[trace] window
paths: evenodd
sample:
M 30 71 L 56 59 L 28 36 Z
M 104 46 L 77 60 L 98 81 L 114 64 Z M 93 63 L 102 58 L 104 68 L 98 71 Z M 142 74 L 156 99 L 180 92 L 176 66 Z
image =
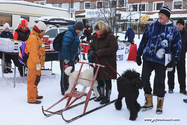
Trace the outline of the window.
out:
M 141 4 L 139 4 L 139 12 L 141 8 L 142 5 L 142 10 L 140 11 L 148 11 L 148 4 L 146 3 L 147 4 L 143 3 Z
M 83 8 L 87 9 L 90 9 L 90 2 L 85 2 L 85 7 Z
M 153 11 L 155 11 L 159 10 L 163 7 L 164 3 L 165 2 L 153 2 Z
M 64 3 L 66 4 L 62 4 L 62 8 L 66 9 L 67 11 L 69 8 L 69 3 Z
M 34 2 L 34 3 L 42 5 L 45 5 L 45 1 L 38 1 Z
M 117 6 L 117 2 L 113 0 L 114 1 L 110 1 L 110 7 L 113 8 Z
M 59 29 L 59 31 L 60 33 L 66 31 L 68 29 Z
M 53 7 L 59 7 L 59 4 L 52 4 Z
M 102 6 L 103 2 L 97 2 L 97 8 L 102 8 Z
M 57 35 L 57 29 L 52 29 L 48 31 L 43 35 L 49 35 L 50 38 L 55 38 Z
M 20 15 L 22 16 L 20 17 L 28 21 L 29 23 L 29 16 Z
M 182 3 L 183 5 L 182 0 L 176 0 L 178 1 L 173 1 L 173 9 L 182 9 Z
M 124 0 L 118 0 L 118 6 L 116 7 L 124 7 Z
M 133 4 L 132 6 L 131 4 L 132 10 L 133 11 L 138 11 L 138 5 L 137 4 Z
M 2 26 L 6 23 L 7 23 L 11 26 L 9 27 L 12 27 L 12 15 L 8 14 L 4 14 L 0 13 L 0 26 Z
M 74 9 L 79 10 L 80 10 L 80 4 L 81 3 L 77 2 L 75 3 L 74 4 Z

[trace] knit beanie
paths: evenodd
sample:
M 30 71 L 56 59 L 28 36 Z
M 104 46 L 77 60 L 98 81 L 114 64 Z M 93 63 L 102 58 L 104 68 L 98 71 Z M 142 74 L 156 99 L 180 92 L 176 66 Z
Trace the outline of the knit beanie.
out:
M 21 20 L 21 22 L 20 26 L 27 27 L 28 27 L 28 21 L 24 19 L 25 20 Z
M 167 5 L 163 6 L 160 10 L 159 13 L 161 13 L 165 14 L 169 19 L 170 17 L 171 11 L 169 7 L 167 6 L 169 5 Z
M 176 24 L 179 23 L 183 25 L 184 27 L 184 20 L 180 18 L 176 23 Z
M 127 31 L 130 27 L 129 25 L 127 28 Z
M 44 22 L 40 21 L 36 24 L 36 25 L 39 30 L 41 31 L 42 30 L 46 30 L 46 24 Z
M 8 23 L 5 23 L 3 26 L 3 30 L 7 29 L 6 28 L 10 29 L 10 27 Z
M 84 26 L 82 22 L 80 20 L 78 23 L 77 21 L 74 25 L 74 29 L 76 30 L 80 30 L 81 32 L 84 28 Z

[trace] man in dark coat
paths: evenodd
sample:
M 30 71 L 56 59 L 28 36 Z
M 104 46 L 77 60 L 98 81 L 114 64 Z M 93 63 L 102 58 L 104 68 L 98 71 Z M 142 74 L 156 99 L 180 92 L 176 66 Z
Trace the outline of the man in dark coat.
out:
M 125 40 L 128 36 L 128 42 L 133 43 L 135 42 L 133 42 L 135 35 L 133 29 L 129 26 L 128 25 L 125 37 Z
M 93 40 L 90 45 L 91 45 L 88 51 L 88 57 L 89 61 L 95 63 L 100 64 L 105 66 L 104 68 L 100 67 L 100 68 L 97 75 L 98 85 L 100 89 L 100 97 L 96 98 L 95 101 L 101 101 L 100 104 L 102 104 L 110 102 L 111 87 L 112 87 L 111 83 L 111 79 L 116 79 L 117 75 L 115 71 L 116 71 L 116 52 L 118 49 L 118 45 L 117 40 L 113 34 L 110 30 L 108 26 L 102 21 L 98 21 L 95 25 L 94 28 L 96 32 L 97 33 L 94 33 L 92 38 Z M 104 84 L 106 84 L 106 91 L 105 93 L 104 90 Z M 95 72 L 97 67 L 95 67 L 94 72 Z M 105 94 L 106 93 L 106 96 Z
M 185 30 L 184 25 L 184 21 L 183 19 L 179 19 L 176 24 L 177 27 L 180 32 L 181 36 L 182 46 L 182 50 L 180 56 L 180 60 L 178 61 L 176 66 L 177 70 L 178 81 L 180 85 L 180 93 L 187 95 L 186 88 L 186 71 L 185 71 L 186 69 L 185 64 L 186 64 L 185 60 L 187 48 L 187 32 Z M 173 67 L 173 70 L 169 72 L 168 73 L 168 81 L 169 89 L 169 93 L 173 93 L 174 85 L 175 71 L 175 67 Z

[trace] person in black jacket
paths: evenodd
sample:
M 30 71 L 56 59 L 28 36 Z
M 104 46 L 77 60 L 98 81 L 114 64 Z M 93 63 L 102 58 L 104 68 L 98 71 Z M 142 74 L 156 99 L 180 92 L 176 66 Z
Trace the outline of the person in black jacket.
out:
M 180 55 L 180 60 L 178 61 L 176 66 L 177 70 L 178 77 L 178 81 L 180 85 L 180 93 L 187 95 L 186 86 L 186 73 L 185 69 L 186 71 L 185 63 L 186 65 L 185 58 L 185 57 L 187 49 L 187 32 L 185 30 L 184 25 L 184 21 L 183 19 L 179 19 L 176 23 L 176 25 L 179 31 L 180 31 L 182 43 L 182 51 Z M 175 67 L 173 67 L 173 70 L 169 72 L 168 70 L 168 81 L 169 91 L 167 92 L 172 93 L 173 93 L 174 85 L 175 71 Z
M 10 29 L 10 27 L 8 23 L 5 23 L 3 26 L 3 31 L 0 35 L 1 38 L 8 38 L 13 39 L 13 34 L 9 31 Z M 12 73 L 12 70 L 10 69 L 11 67 L 11 59 L 10 55 L 6 54 L 5 55 L 5 66 L 6 66 L 8 67 L 4 67 L 4 73 Z

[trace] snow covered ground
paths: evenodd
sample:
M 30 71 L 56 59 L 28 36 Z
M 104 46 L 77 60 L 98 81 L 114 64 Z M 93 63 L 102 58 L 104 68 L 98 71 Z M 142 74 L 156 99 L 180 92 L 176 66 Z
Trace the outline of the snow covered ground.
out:
M 27 87 L 26 83 L 23 83 L 23 79 L 19 77 L 19 73 L 17 69 L 16 83 L 16 87 L 13 89 L 13 73 L 4 75 L 4 78 L 2 78 L 2 72 L 0 72 L 0 124 L 3 125 L 66 125 L 67 123 L 62 119 L 60 115 L 56 115 L 49 117 L 45 117 L 42 112 L 42 105 L 45 109 L 53 104 L 63 97 L 60 91 L 60 69 L 58 61 L 53 61 L 53 71 L 56 75 L 55 78 L 51 78 L 43 77 L 40 82 L 38 87 L 39 95 L 43 95 L 42 103 L 37 105 L 35 104 L 27 104 Z M 146 111 L 139 111 L 138 117 L 136 121 L 129 121 L 129 112 L 126 107 L 124 99 L 123 100 L 123 105 L 122 110 L 119 111 L 115 109 L 114 104 L 108 106 L 96 111 L 68 124 L 71 125 L 121 125 L 125 124 L 130 125 L 138 125 L 136 124 L 145 125 L 155 124 L 158 125 L 186 125 L 187 123 L 186 115 L 187 111 L 187 104 L 182 101 L 186 96 L 179 93 L 179 87 L 177 79 L 175 81 L 176 83 L 174 93 L 170 94 L 166 93 L 164 103 L 163 110 L 163 114 L 159 115 L 155 113 L 156 109 L 157 99 L 154 95 L 153 100 L 154 108 L 150 110 Z M 137 66 L 136 62 L 128 61 L 119 61 L 117 64 L 117 70 L 120 74 L 127 69 L 134 69 L 141 73 L 142 66 Z M 70 110 L 63 113 L 65 118 L 68 119 L 80 114 L 83 112 L 83 106 L 80 106 L 74 109 Z M 116 99 L 118 94 L 117 90 L 116 81 L 113 79 L 112 88 L 111 100 Z M 144 94 L 143 90 L 140 90 L 140 94 L 138 98 L 138 102 L 142 105 L 144 104 Z M 94 108 L 100 105 L 98 102 L 90 101 L 87 110 Z M 51 110 L 56 110 L 64 108 L 66 101 L 64 101 Z M 150 79 L 152 85 L 154 77 L 154 71 Z M 136 36 L 135 41 L 136 44 L 139 44 L 138 36 Z M 50 62 L 46 62 L 46 68 L 50 67 Z M 76 64 L 76 70 L 80 69 L 80 64 Z M 80 92 L 82 89 L 82 87 L 78 85 L 77 88 Z M 161 120 L 166 119 L 170 121 L 158 121 L 159 119 Z M 79 100 L 80 101 L 85 100 L 85 96 Z M 145 121 L 146 117 L 147 118 L 153 121 Z M 166 83 L 166 91 L 169 89 Z M 89 68 L 87 65 L 83 68 Z M 125 37 L 120 35 L 120 39 L 121 38 Z M 167 83 L 167 77 L 166 80 Z

